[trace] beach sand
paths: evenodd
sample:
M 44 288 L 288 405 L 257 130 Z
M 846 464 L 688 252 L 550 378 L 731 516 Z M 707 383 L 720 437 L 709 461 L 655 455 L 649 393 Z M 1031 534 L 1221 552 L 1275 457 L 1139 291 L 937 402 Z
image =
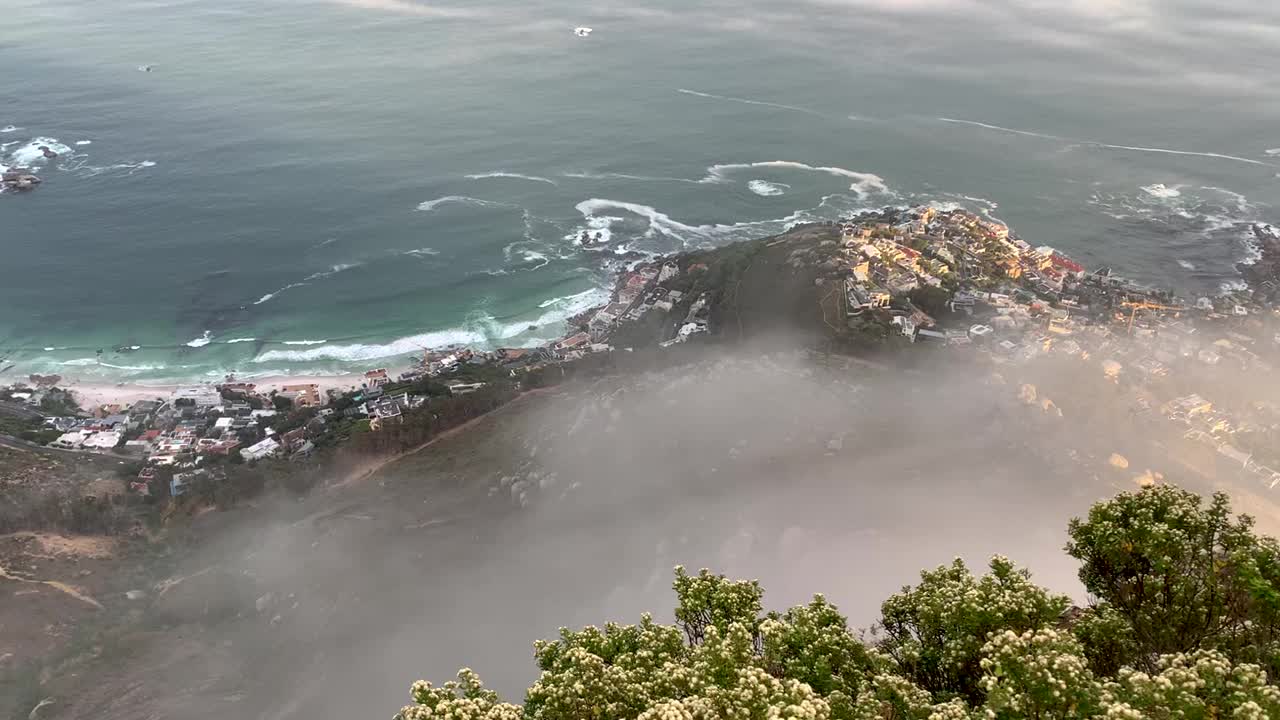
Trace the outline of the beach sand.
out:
M 168 400 L 176 388 L 205 384 L 212 385 L 216 383 L 193 383 L 143 384 L 124 382 L 115 384 L 67 378 L 59 385 L 71 390 L 82 408 L 89 410 L 105 405 L 115 405 L 126 406 L 139 401 L 158 399 Z M 329 389 L 344 391 L 357 389 L 363 383 L 363 375 L 358 374 L 322 376 L 271 376 L 243 380 L 256 385 L 258 392 L 267 394 L 286 385 L 318 384 L 322 397 Z M 405 370 L 401 369 L 388 372 L 393 378 Z

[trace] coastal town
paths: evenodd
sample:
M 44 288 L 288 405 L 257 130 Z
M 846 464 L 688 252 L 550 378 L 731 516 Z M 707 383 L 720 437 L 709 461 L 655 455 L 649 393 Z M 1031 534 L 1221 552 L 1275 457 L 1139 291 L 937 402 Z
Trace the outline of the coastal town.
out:
M 1114 386 L 1131 416 L 1167 423 L 1188 441 L 1202 444 L 1270 489 L 1280 483 L 1280 458 L 1272 431 L 1280 426 L 1280 404 L 1246 388 L 1217 399 L 1203 388 L 1232 387 L 1217 380 L 1228 372 L 1243 377 L 1270 370 L 1280 357 L 1272 279 L 1253 272 L 1247 292 L 1188 300 L 1123 279 L 1106 268 L 1091 271 L 1058 250 L 1025 242 L 1001 222 L 963 210 L 923 207 L 867 212 L 844 221 L 806 226 L 760 245 L 785 252 L 791 272 L 806 271 L 818 302 L 814 308 L 835 339 L 903 345 L 902 352 L 973 358 L 1001 381 L 1021 364 L 1066 361 L 1090 365 L 1101 380 Z M 304 378 L 268 389 L 230 376 L 220 383 L 177 387 L 165 397 L 79 409 L 57 376 L 38 376 L 0 389 L 0 416 L 5 434 L 67 452 L 111 453 L 138 462 L 132 492 L 180 497 L 196 481 L 219 478 L 219 464 L 302 458 L 357 434 L 384 432 L 418 413 L 434 413 L 444 399 L 465 396 L 498 381 L 527 386 L 550 368 L 569 368 L 590 358 L 631 351 L 649 339 L 660 352 L 704 336 L 709 341 L 721 336 L 725 295 L 723 271 L 703 254 L 687 253 L 635 265 L 619 276 L 609 303 L 571 319 L 569 334 L 540 347 L 486 349 L 453 347 L 425 352 L 403 371 L 369 370 L 351 390 L 324 389 Z M 1045 414 L 1061 416 L 1061 409 L 1034 383 L 1013 383 L 1012 394 Z M 797 230 L 816 241 L 787 249 Z

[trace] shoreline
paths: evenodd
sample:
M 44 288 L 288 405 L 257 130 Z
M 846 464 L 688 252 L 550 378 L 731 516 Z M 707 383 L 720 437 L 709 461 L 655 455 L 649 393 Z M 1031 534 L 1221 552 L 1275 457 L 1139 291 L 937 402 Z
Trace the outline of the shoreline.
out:
M 178 388 L 221 385 L 227 382 L 252 383 L 264 396 L 287 385 L 316 384 L 322 396 L 331 390 L 342 392 L 358 390 L 362 385 L 365 372 L 384 367 L 392 378 L 415 368 L 407 354 L 375 360 L 345 372 L 314 374 L 290 374 L 288 370 L 265 376 L 238 377 L 234 372 L 221 379 L 193 378 L 187 381 L 162 380 L 151 383 L 145 380 L 123 379 L 116 381 L 60 373 L 59 386 L 71 391 L 82 408 L 91 409 L 106 405 L 127 405 L 138 401 L 169 397 Z M 1251 223 L 1256 256 L 1237 262 L 1235 266 L 1240 275 L 1237 286 L 1221 285 L 1214 298 L 1236 298 L 1241 294 L 1254 292 L 1262 280 L 1280 274 L 1280 231 L 1264 223 Z M 581 292 L 566 298 L 580 297 L 602 289 L 610 295 L 606 302 L 581 309 L 572 315 L 561 319 L 565 326 L 561 335 L 532 346 L 517 344 L 511 346 L 521 348 L 550 346 L 573 335 L 587 319 L 615 300 L 627 275 L 626 270 L 619 270 L 608 286 Z M 649 258 L 649 262 L 656 264 L 677 259 L 689 251 L 679 251 Z M 26 374 L 16 374 L 0 378 L 0 383 L 26 383 Z M 435 352 L 455 346 L 447 345 L 439 347 L 422 347 L 424 351 Z M 7 367 L 0 361 L 0 373 L 18 369 L 14 364 Z M 1280 295 L 1280 291 L 1272 290 L 1270 296 Z M 834 224 L 830 222 L 801 224 Z
M 144 400 L 167 399 L 179 388 L 201 386 L 216 386 L 228 380 L 216 381 L 147 384 L 124 381 L 117 383 L 107 383 L 64 376 L 58 386 L 70 391 L 82 409 L 89 410 L 106 405 L 125 405 Z M 345 375 L 277 375 L 233 381 L 252 383 L 261 393 L 266 394 L 288 385 L 316 384 L 322 396 L 329 390 L 345 391 L 358 389 L 363 381 L 363 374 L 352 373 Z M 388 374 L 396 375 L 408 369 L 409 365 L 387 366 Z

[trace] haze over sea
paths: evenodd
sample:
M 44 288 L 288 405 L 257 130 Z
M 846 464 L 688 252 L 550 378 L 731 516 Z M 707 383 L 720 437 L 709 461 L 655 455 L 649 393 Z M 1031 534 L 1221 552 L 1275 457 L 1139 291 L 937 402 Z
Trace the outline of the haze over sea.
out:
M 1249 258 L 1250 223 L 1276 221 L 1280 190 L 1280 5 L 1247 0 L 795 0 L 791 2 L 479 2 L 431 4 L 405 0 L 154 0 L 122 2 L 0 0 L 0 166 L 30 164 L 46 181 L 36 192 L 0 194 L 0 354 L 1 382 L 35 370 L 105 380 L 219 379 L 223 374 L 332 373 L 385 364 L 448 342 L 528 346 L 560 334 L 564 319 L 599 301 L 625 250 L 659 253 L 767 235 L 793 224 L 888 204 L 953 203 L 1003 219 L 1031 243 L 1053 245 L 1082 261 L 1195 296 L 1238 282 L 1236 263 Z M 584 228 L 609 238 L 605 249 L 581 249 L 574 241 Z M 61 153 L 49 162 L 33 149 L 42 143 Z

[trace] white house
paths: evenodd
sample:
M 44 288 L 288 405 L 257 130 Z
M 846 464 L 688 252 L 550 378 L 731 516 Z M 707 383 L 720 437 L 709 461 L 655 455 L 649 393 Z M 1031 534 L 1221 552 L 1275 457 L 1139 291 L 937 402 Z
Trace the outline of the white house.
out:
M 64 434 L 49 444 L 52 447 L 63 449 L 75 449 L 80 447 L 90 434 L 83 431 L 72 431 Z
M 99 449 L 106 450 L 111 449 L 119 445 L 122 438 L 122 433 L 115 431 L 108 431 L 106 432 L 99 432 L 89 436 L 83 441 L 82 446 L 87 449 Z
M 249 462 L 256 461 L 273 455 L 278 452 L 281 446 L 279 442 L 274 439 L 269 437 L 262 441 L 239 451 L 243 459 Z
M 202 385 L 198 386 L 180 387 L 173 391 L 172 398 L 175 403 L 180 400 L 189 401 L 200 407 L 210 407 L 220 405 L 222 401 L 221 395 L 216 387 L 209 385 Z

